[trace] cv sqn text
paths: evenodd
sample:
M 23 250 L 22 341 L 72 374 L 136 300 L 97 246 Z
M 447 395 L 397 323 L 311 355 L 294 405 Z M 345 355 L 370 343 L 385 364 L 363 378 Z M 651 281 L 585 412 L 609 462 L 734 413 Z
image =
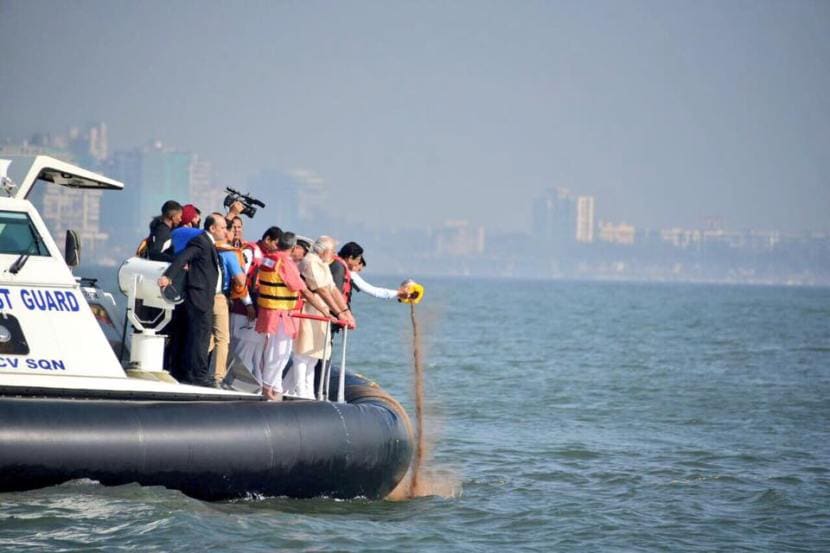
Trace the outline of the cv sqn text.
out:
M 64 360 L 46 359 L 21 358 L 0 356 L 0 370 L 5 369 L 16 369 L 23 368 L 54 371 L 55 370 L 65 371 L 66 369 Z

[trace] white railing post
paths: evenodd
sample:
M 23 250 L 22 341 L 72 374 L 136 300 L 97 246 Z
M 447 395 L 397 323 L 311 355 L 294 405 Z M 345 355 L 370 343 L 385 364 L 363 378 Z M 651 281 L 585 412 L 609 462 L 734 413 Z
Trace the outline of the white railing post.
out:
M 326 360 L 328 351 L 330 335 L 331 322 L 326 322 L 326 330 L 325 339 L 323 347 L 323 353 L 320 377 L 320 380 L 317 391 L 317 399 L 321 401 L 324 399 L 325 373 L 326 371 L 327 360 Z
M 348 333 L 348 328 L 344 326 L 343 333 L 343 345 L 340 370 L 338 377 L 338 382 L 337 403 L 345 403 L 345 389 L 346 356 Z

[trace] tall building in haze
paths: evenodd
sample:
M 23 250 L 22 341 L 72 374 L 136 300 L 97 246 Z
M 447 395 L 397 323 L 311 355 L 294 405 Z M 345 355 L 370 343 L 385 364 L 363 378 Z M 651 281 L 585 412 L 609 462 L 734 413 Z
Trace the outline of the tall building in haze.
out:
M 579 196 L 576 200 L 576 230 L 575 238 L 577 242 L 584 243 L 592 243 L 594 239 L 594 197 L 590 196 Z
M 112 237 L 110 246 L 118 254 L 130 254 L 141 239 L 148 234 L 151 219 L 160 214 L 161 206 L 168 200 L 175 200 L 181 203 L 193 203 L 191 191 L 210 184 L 210 166 L 197 158 L 194 154 L 165 147 L 160 141 L 148 146 L 128 151 L 115 152 L 109 161 L 108 174 L 125 183 L 125 191 L 104 195 L 102 220 Z M 208 211 L 221 207 L 210 205 L 199 208 Z
M 300 220 L 304 222 L 312 221 L 318 218 L 326 211 L 325 207 L 328 199 L 328 191 L 324 179 L 312 170 L 300 168 L 290 171 L 289 174 L 295 181 L 297 185 L 297 207 Z
M 267 205 L 261 216 L 258 211 L 257 222 L 265 221 L 259 225 L 263 230 L 269 226 L 274 225 L 278 226 L 282 229 L 297 232 L 301 232 L 298 226 L 299 222 L 299 184 L 292 178 L 283 172 L 272 170 L 264 170 L 249 178 L 247 182 L 249 193 Z
M 313 234 L 327 227 L 328 219 L 326 207 L 328 192 L 324 179 L 311 170 L 305 169 L 297 169 L 287 172 L 268 170 L 262 171 L 248 179 L 248 191 L 267 205 L 261 217 L 257 215 L 257 228 L 275 224 L 284 230 L 288 230 L 302 234 L 307 233 Z
M 76 189 L 41 181 L 34 186 L 29 198 L 37 208 L 54 238 L 60 245 L 67 230 L 74 230 L 80 237 L 83 251 L 96 256 L 108 238 L 108 234 L 103 230 L 101 222 L 101 200 L 104 193 L 100 190 L 92 190 Z M 72 163 L 81 164 L 75 156 L 64 149 L 65 141 L 62 137 L 37 136 L 32 142 L 17 146 L 0 146 L 0 157 L 8 157 L 46 155 Z M 80 149 L 78 156 L 90 155 L 87 149 Z
M 141 157 L 141 183 L 139 200 L 136 206 L 141 213 L 147 215 L 156 215 L 160 213 L 160 209 L 164 202 L 172 199 L 184 203 L 190 198 L 191 176 L 191 170 L 193 154 L 164 148 L 161 143 L 157 142 L 152 146 L 143 150 Z
M 189 172 L 189 192 L 187 197 L 183 199 L 182 204 L 191 203 L 196 206 L 202 211 L 203 215 L 211 211 L 218 211 L 223 212 L 223 200 L 227 194 L 224 187 L 214 183 L 213 174 L 213 168 L 211 163 L 195 154 L 191 156 Z
M 552 249 L 560 251 L 564 250 L 575 240 L 576 232 L 576 199 L 567 188 L 558 187 L 546 189 L 539 197 L 534 199 L 532 229 L 534 236 L 543 242 L 549 244 Z

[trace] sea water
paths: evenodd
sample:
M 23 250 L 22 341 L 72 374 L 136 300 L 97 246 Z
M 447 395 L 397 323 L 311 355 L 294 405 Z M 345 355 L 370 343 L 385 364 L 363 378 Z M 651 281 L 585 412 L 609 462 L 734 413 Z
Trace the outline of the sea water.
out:
M 450 279 L 426 281 L 426 296 L 418 308 L 424 355 L 427 432 L 432 452 L 427 472 L 435 494 L 406 501 L 258 498 L 216 503 L 200 502 L 168 489 L 132 485 L 108 488 L 86 479 L 26 493 L 0 494 L 0 551 L 170 551 L 177 550 L 402 552 L 501 551 L 830 551 L 830 289 L 654 284 L 497 281 Z M 348 367 L 374 379 L 412 410 L 412 360 L 409 306 L 356 295 L 354 308 L 360 328 L 349 336 Z M 372 280 L 394 287 L 397 280 L 368 276 Z

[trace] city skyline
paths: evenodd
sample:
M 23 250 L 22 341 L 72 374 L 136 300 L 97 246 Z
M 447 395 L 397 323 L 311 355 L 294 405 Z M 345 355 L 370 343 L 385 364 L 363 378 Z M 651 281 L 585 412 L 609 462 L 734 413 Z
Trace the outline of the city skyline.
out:
M 499 232 L 460 218 L 418 228 L 377 230 L 329 210 L 329 192 L 325 178 L 306 168 L 287 171 L 261 171 L 248 179 L 248 188 L 273 209 L 245 222 L 246 236 L 253 239 L 272 223 L 313 237 L 322 232 L 345 240 L 359 240 L 371 253 L 373 270 L 390 274 L 410 274 L 414 266 L 426 275 L 444 275 L 670 281 L 777 283 L 817 285 L 830 284 L 830 233 L 791 234 L 757 229 L 738 231 L 727 228 L 719 218 L 708 218 L 704 227 L 644 229 L 623 222 L 613 223 L 596 216 L 597 199 L 560 187 L 549 187 L 532 200 L 532 232 Z M 110 149 L 108 124 L 99 123 L 84 129 L 76 127 L 64 133 L 37 132 L 29 143 L 0 145 L 0 157 L 46 154 L 77 163 L 124 181 L 125 191 L 107 194 L 97 190 L 70 190 L 48 185 L 35 187 L 31 198 L 55 237 L 70 229 L 77 231 L 93 264 L 116 266 L 134 253 L 134 245 L 147 233 L 147 222 L 157 214 L 157 205 L 169 199 L 195 203 L 207 212 L 227 202 L 223 188 L 213 183 L 213 164 L 199 155 L 155 141 L 126 150 Z
M 329 185 L 330 201 L 341 213 L 377 227 L 433 225 L 459 217 L 505 231 L 529 231 L 532 210 L 526 201 L 549 186 L 563 186 L 597 199 L 597 217 L 643 228 L 691 227 L 718 216 L 730 227 L 827 232 L 830 201 L 830 107 L 822 98 L 830 86 L 829 7 L 823 3 L 658 3 L 633 0 L 625 3 L 598 1 L 583 4 L 462 2 L 447 5 L 350 3 L 250 4 L 244 11 L 225 3 L 179 1 L 158 17 L 159 5 L 86 1 L 69 4 L 6 1 L 0 5 L 0 44 L 6 53 L 0 110 L 0 135 L 19 142 L 35 129 L 102 120 L 110 122 L 110 146 L 120 150 L 153 138 L 188 147 L 213 163 L 217 181 L 240 184 L 255 170 L 305 168 L 322 176 Z M 58 45 L 52 40 L 31 40 L 31 31 L 50 38 L 67 30 L 97 39 Z
M 215 183 L 213 164 L 185 146 L 170 146 L 158 139 L 146 139 L 140 144 L 121 149 L 113 149 L 108 141 L 109 127 L 106 122 L 100 121 L 85 127 L 76 125 L 62 131 L 39 129 L 17 145 L 8 137 L 0 137 L 0 153 L 55 153 L 61 157 L 72 156 L 80 163 L 91 165 L 127 183 L 127 192 L 133 199 L 131 186 L 148 186 L 149 197 L 144 197 L 137 205 L 139 209 L 129 215 L 137 217 L 143 229 L 146 213 L 154 213 L 155 206 L 171 198 L 193 203 L 205 209 L 219 209 L 226 194 L 224 185 L 250 193 L 252 188 L 259 196 L 271 201 L 271 210 L 263 209 L 264 218 L 269 218 L 269 210 L 279 214 L 271 223 L 283 221 L 287 228 L 294 228 L 303 223 L 308 224 L 315 213 L 327 213 L 326 201 L 328 194 L 326 179 L 310 170 L 299 168 L 258 169 L 245 177 L 241 183 Z M 566 202 L 571 213 L 559 222 L 555 233 L 574 241 L 589 244 L 595 241 L 604 241 L 621 244 L 632 244 L 636 233 L 649 232 L 692 234 L 716 230 L 721 231 L 783 234 L 779 228 L 735 228 L 718 216 L 705 216 L 696 224 L 685 227 L 673 222 L 662 228 L 647 227 L 635 221 L 616 221 L 602 215 L 602 199 L 554 183 L 546 186 L 527 200 L 531 213 L 529 228 L 516 230 L 543 237 L 551 234 L 550 223 L 538 222 L 540 206 L 551 211 L 553 204 Z M 155 167 L 155 186 L 151 185 L 132 169 L 124 174 L 125 157 L 150 154 L 163 152 L 178 159 L 175 163 L 181 175 L 182 186 L 173 189 L 160 175 L 171 173 L 171 168 Z M 297 203 L 297 213 L 293 214 L 272 198 L 284 192 L 287 180 L 311 190 L 312 197 Z M 459 212 L 433 224 L 391 227 L 392 232 L 428 228 L 440 233 L 443 229 L 469 225 L 471 221 Z M 370 223 L 344 218 L 350 224 L 360 223 L 370 229 L 379 230 Z M 809 229 L 801 232 L 784 234 L 826 234 L 821 230 Z M 481 227 L 503 232 L 498 226 L 477 225 Z M 263 226 L 261 214 L 258 226 Z M 123 218 L 117 222 L 123 226 Z

